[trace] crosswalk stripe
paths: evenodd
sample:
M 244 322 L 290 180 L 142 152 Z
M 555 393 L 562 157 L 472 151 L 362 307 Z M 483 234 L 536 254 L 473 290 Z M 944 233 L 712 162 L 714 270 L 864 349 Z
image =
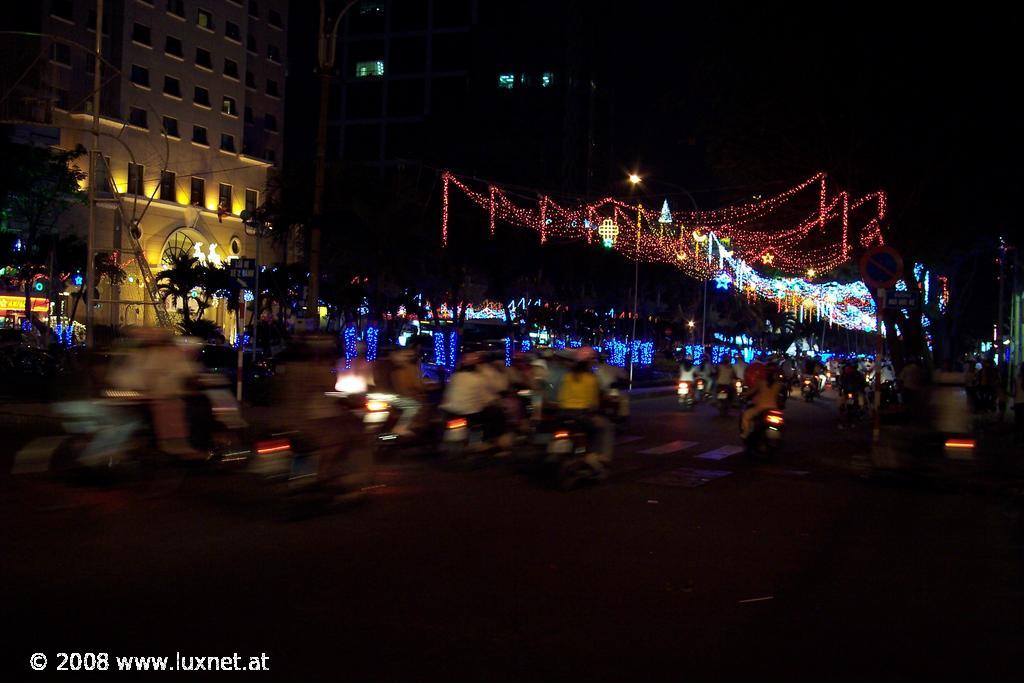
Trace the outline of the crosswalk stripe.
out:
M 743 447 L 734 445 L 728 445 L 730 446 L 725 446 L 693 456 L 696 458 L 711 460 L 721 460 L 744 451 Z
M 697 442 L 685 441 L 672 441 L 662 445 L 638 452 L 643 455 L 664 455 L 679 452 L 695 446 Z
M 47 471 L 54 453 L 67 437 L 66 435 L 53 436 L 41 437 L 34 439 L 21 448 L 15 456 L 12 468 L 12 474 L 22 474 Z

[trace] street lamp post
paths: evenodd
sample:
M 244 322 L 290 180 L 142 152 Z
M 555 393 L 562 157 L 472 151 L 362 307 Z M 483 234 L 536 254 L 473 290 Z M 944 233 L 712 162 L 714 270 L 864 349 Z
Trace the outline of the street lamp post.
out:
M 633 320 L 633 342 L 636 337 L 636 324 L 638 313 L 638 277 L 640 233 L 641 225 L 642 205 L 638 203 L 636 256 L 634 261 L 635 269 Z M 703 350 L 705 342 L 706 317 L 707 305 L 707 279 L 704 279 L 702 327 L 701 345 Z M 683 187 L 669 183 L 662 182 L 662 184 L 682 191 L 692 203 L 694 211 L 700 211 L 697 203 L 691 193 Z M 645 182 L 637 172 L 631 172 L 627 179 L 633 189 Z M 633 354 L 630 353 L 630 370 L 629 374 L 630 388 L 632 388 L 633 374 Z M 692 330 L 693 324 L 692 320 L 689 325 Z
M 307 297 L 307 316 L 318 316 L 319 297 L 321 225 L 325 178 L 328 104 L 330 85 L 336 59 L 337 35 L 341 19 L 358 0 L 349 0 L 332 20 L 327 18 L 326 0 L 320 0 L 320 7 L 318 41 L 318 73 L 320 80 L 320 91 L 319 114 L 316 144 L 314 197 L 310 234 L 308 262 L 310 278 Z M 312 324 L 307 319 L 307 326 Z

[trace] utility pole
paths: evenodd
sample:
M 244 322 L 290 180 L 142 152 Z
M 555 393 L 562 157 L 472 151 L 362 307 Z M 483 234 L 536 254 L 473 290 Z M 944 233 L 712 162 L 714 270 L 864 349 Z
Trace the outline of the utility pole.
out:
M 331 80 L 336 59 L 337 35 L 341 19 L 358 0 L 350 0 L 332 21 L 327 18 L 326 0 L 320 0 L 320 10 L 318 40 L 318 73 L 320 81 L 320 94 L 318 126 L 316 144 L 314 198 L 310 231 L 308 263 L 310 278 L 307 294 L 307 329 L 314 325 L 310 320 L 315 320 L 317 329 L 319 325 L 318 313 L 319 305 L 320 253 L 326 158 L 327 126 L 328 103 Z
M 96 285 L 95 258 L 95 246 L 96 218 L 95 214 L 96 200 L 96 175 L 98 168 L 96 161 L 98 149 L 100 97 L 102 62 L 102 45 L 104 10 L 104 0 L 97 0 L 96 22 L 95 60 L 92 107 L 92 147 L 90 151 L 88 183 L 89 182 L 88 196 L 89 210 L 88 217 L 86 267 L 86 346 L 91 349 L 95 344 L 94 327 L 94 293 Z

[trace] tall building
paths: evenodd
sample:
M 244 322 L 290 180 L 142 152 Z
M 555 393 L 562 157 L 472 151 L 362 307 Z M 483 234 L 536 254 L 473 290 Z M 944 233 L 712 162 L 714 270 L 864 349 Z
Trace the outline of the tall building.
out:
M 403 162 L 417 162 L 490 177 L 585 192 L 601 162 L 595 155 L 608 121 L 608 108 L 601 79 L 603 52 L 593 49 L 598 39 L 587 26 L 593 10 L 584 3 L 528 0 L 513 3 L 481 2 L 475 0 L 360 0 L 348 12 L 339 30 L 337 63 L 328 108 L 327 157 L 343 164 L 386 169 Z M 317 92 L 313 86 L 314 56 L 305 37 L 315 33 L 318 19 L 313 7 L 295 8 L 293 56 L 296 88 L 300 78 L 311 79 L 303 91 Z M 290 101 L 293 135 L 306 135 L 311 151 L 316 112 L 315 102 Z
M 44 124 L 25 129 L 35 136 L 52 134 L 54 146 L 69 150 L 81 145 L 94 155 L 99 168 L 92 179 L 97 191 L 96 251 L 116 255 L 131 277 L 119 287 L 101 283 L 97 324 L 151 324 L 167 319 L 157 308 L 174 309 L 174 302 L 156 301 L 153 280 L 175 254 L 189 253 L 214 262 L 257 255 L 256 237 L 247 236 L 239 214 L 262 204 L 270 175 L 282 160 L 285 92 L 287 0 L 105 0 L 99 144 L 92 150 L 92 82 L 95 71 L 96 2 L 89 0 L 43 0 L 39 7 L 20 10 L 22 28 L 42 35 L 35 44 L 45 57 L 9 100 L 3 118 Z M 225 305 L 218 304 L 209 316 L 229 331 L 235 324 Z M 68 218 L 83 235 L 87 221 L 85 207 Z M 272 260 L 265 239 L 263 261 Z

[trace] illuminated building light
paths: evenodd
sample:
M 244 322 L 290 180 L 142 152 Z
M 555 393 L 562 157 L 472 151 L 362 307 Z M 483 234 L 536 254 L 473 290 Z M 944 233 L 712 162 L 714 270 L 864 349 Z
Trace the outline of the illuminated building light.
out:
M 447 349 L 444 334 L 442 331 L 434 331 L 432 335 L 434 347 L 434 364 L 443 367 L 447 366 Z

